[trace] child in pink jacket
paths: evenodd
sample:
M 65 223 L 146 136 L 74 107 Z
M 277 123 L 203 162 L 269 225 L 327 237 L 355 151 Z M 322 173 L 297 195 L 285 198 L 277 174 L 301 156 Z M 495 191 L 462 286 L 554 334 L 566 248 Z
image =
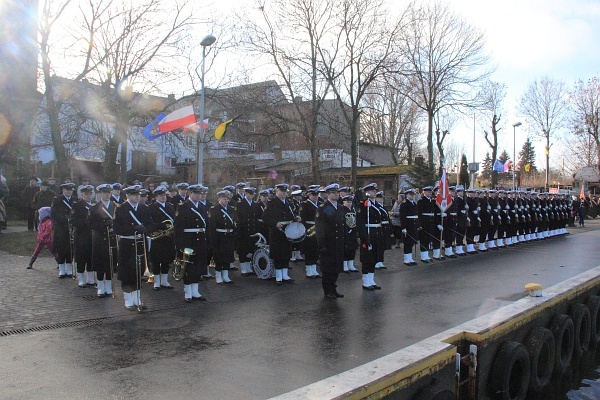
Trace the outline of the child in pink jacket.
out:
M 53 255 L 55 258 L 56 256 L 52 251 L 53 246 L 52 229 L 52 220 L 50 216 L 51 207 L 43 207 L 39 209 L 39 220 L 40 222 L 38 227 L 37 240 L 38 242 L 35 251 L 31 258 L 27 269 L 33 269 L 33 264 L 42 250 L 46 247 Z

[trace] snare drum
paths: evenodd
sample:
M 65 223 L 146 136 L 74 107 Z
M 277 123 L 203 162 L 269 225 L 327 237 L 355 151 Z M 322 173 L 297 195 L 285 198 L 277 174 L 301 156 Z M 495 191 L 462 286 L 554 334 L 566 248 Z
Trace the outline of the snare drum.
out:
M 255 251 L 252 258 L 252 266 L 253 270 L 259 279 L 269 279 L 275 276 L 274 266 L 272 261 L 269 256 L 269 250 L 266 248 L 260 248 Z
M 306 235 L 306 229 L 302 223 L 296 222 L 292 222 L 286 226 L 285 230 L 285 234 L 288 240 L 293 243 L 300 243 L 305 239 Z

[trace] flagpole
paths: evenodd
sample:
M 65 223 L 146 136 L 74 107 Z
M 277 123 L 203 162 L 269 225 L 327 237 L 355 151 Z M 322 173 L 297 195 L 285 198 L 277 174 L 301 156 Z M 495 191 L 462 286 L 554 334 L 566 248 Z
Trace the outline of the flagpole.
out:
M 211 46 L 217 39 L 212 35 L 206 35 L 201 42 L 202 49 L 201 72 L 201 93 L 200 116 L 200 129 L 197 140 L 197 180 L 200 185 L 203 180 L 203 168 L 204 144 L 205 130 L 204 126 L 205 110 L 205 65 L 206 47 Z

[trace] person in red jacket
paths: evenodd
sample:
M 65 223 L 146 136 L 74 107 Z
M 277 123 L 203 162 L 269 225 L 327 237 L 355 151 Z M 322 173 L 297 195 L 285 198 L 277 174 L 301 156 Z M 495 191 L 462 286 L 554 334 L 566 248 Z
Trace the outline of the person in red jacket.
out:
M 37 238 L 37 245 L 31 258 L 27 269 L 32 269 L 35 261 L 40 253 L 45 247 L 52 253 L 53 242 L 52 231 L 52 220 L 50 216 L 51 207 L 43 207 L 39 209 L 39 222 Z M 56 254 L 52 255 L 56 258 Z

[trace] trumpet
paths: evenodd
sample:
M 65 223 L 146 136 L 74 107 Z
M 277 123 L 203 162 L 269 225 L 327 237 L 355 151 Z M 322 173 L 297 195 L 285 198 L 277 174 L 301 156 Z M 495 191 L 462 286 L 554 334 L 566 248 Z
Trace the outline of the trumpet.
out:
M 174 267 L 172 272 L 172 276 L 176 281 L 180 281 L 184 277 L 185 273 L 185 268 L 186 264 L 191 263 L 190 257 L 196 254 L 194 250 L 190 248 L 185 248 L 179 251 L 182 253 L 181 258 L 176 257 L 173 263 Z
M 150 236 L 152 240 L 155 240 L 162 237 L 172 236 L 174 233 L 174 226 L 172 221 L 167 219 L 161 222 L 166 226 L 166 229 L 153 232 Z
M 311 237 L 315 235 L 316 234 L 315 225 L 311 225 L 306 231 L 306 237 Z

